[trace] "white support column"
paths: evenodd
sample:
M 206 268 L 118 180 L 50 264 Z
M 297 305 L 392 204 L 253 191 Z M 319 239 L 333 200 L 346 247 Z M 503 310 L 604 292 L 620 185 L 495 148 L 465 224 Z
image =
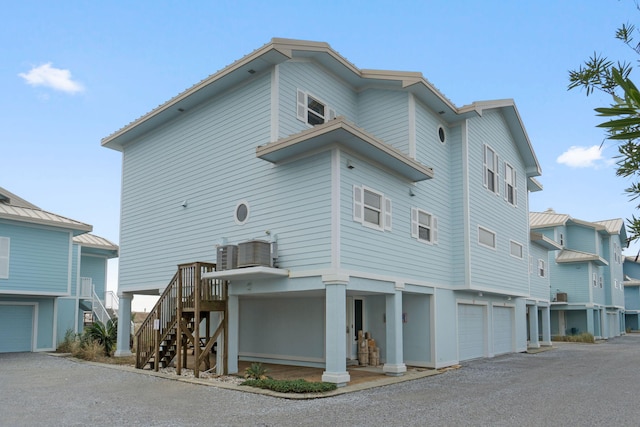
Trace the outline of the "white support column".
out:
M 527 346 L 529 348 L 539 348 L 540 346 L 539 338 L 538 319 L 538 305 L 526 305 L 529 313 L 529 342 Z
M 130 293 L 123 293 L 119 295 L 119 303 L 117 333 L 117 348 L 114 354 L 115 357 L 120 357 L 131 356 L 132 354 L 130 347 L 131 323 L 131 303 L 134 295 Z
M 550 307 L 541 307 L 542 333 L 542 340 L 541 345 L 546 346 L 552 346 L 550 326 Z
M 339 386 L 345 386 L 350 380 L 350 376 L 346 369 L 346 337 L 345 337 L 347 325 L 346 318 L 346 281 L 338 280 L 334 281 L 325 281 L 325 352 L 325 370 L 322 376 L 322 381 L 327 382 L 334 383 Z
M 239 336 L 239 300 L 237 295 L 228 295 L 228 302 L 227 310 L 228 320 L 228 337 L 226 337 L 228 345 L 227 365 L 229 374 L 238 373 Z
M 407 370 L 406 366 L 403 361 L 403 339 L 402 316 L 402 290 L 396 289 L 395 294 L 386 295 L 386 360 L 383 368 L 383 372 L 388 375 L 393 376 L 402 376 Z

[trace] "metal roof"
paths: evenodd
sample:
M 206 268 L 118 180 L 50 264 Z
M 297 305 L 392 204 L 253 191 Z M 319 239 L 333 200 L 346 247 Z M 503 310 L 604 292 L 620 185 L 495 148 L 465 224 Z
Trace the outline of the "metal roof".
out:
M 283 139 L 256 148 L 256 157 L 275 163 L 307 153 L 313 153 L 331 146 L 336 143 L 358 153 L 362 154 L 375 161 L 390 168 L 413 182 L 420 181 L 432 178 L 434 174 L 432 169 L 407 156 L 400 151 L 369 134 L 362 129 L 347 121 L 342 116 L 338 118 Z
M 0 186 L 0 203 L 8 204 L 10 205 L 29 208 L 34 209 L 40 209 L 40 208 L 12 193 L 5 189 Z
M 84 247 L 96 248 L 97 249 L 102 249 L 110 251 L 118 251 L 119 247 L 115 244 L 104 238 L 90 233 L 86 233 L 74 237 L 73 239 L 74 243 L 80 244 Z
M 592 228 L 597 231 L 601 232 L 605 232 L 609 234 L 621 234 L 622 241 L 626 240 L 626 231 L 624 227 L 624 223 L 622 219 L 615 219 L 592 222 L 577 219 L 565 214 L 559 214 L 550 209 L 544 212 L 530 212 L 530 228 L 536 229 L 567 225 L 567 223 L 571 223 L 582 226 Z
M 551 239 L 541 233 L 530 231 L 530 238 L 531 242 L 535 243 L 544 248 L 548 250 L 559 250 L 563 247 L 558 243 Z
M 81 234 L 87 232 L 92 231 L 92 226 L 90 225 L 39 209 L 35 209 L 26 207 L 10 205 L 5 203 L 0 203 L 0 219 L 3 219 L 35 224 L 45 225 L 64 228 L 73 230 L 75 235 Z
M 411 72 L 359 69 L 324 42 L 320 42 L 278 38 L 273 38 L 270 42 L 208 77 L 115 132 L 102 139 L 102 145 L 122 152 L 125 145 L 151 130 L 195 107 L 209 99 L 263 71 L 293 58 L 311 58 L 357 89 L 371 86 L 398 88 L 411 93 L 439 114 L 440 119 L 448 123 L 454 123 L 466 118 L 481 116 L 484 110 L 499 109 L 503 115 L 525 162 L 527 177 L 540 176 L 541 170 L 518 111 L 513 100 L 482 101 L 458 108 L 448 99 L 419 72 Z
M 556 263 L 564 263 L 587 262 L 593 262 L 598 265 L 603 266 L 609 265 L 607 261 L 598 255 L 590 253 L 566 249 L 562 249 L 556 258 Z

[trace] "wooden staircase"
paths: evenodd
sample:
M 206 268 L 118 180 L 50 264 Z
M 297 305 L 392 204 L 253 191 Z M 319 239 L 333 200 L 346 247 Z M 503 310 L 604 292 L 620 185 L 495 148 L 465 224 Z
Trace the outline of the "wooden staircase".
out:
M 227 373 L 227 330 L 228 326 L 227 305 L 227 282 L 214 279 L 202 279 L 202 273 L 215 271 L 215 264 L 198 262 L 179 265 L 176 273 L 158 301 L 141 326 L 135 336 L 136 348 L 136 367 L 141 370 L 147 365 L 156 371 L 161 367 L 166 367 L 175 359 L 176 374 L 180 375 L 182 367 L 187 368 L 187 351 L 192 350 L 194 377 L 199 378 L 200 366 L 204 363 L 206 370 L 211 369 L 209 356 L 217 339 L 221 336 L 223 345 L 216 350 L 222 353 L 222 373 Z M 221 319 L 214 333 L 210 335 L 213 312 L 221 313 Z M 205 321 L 205 336 L 200 336 L 200 325 Z

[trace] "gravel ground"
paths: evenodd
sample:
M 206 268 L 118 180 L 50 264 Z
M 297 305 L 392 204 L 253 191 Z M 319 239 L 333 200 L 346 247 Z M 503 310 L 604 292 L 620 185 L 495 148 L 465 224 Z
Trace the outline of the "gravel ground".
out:
M 640 392 L 640 335 L 632 334 L 595 345 L 556 343 L 556 349 L 536 354 L 515 354 L 465 363 L 462 368 L 426 378 L 328 398 L 309 400 L 289 400 L 193 384 L 107 368 L 43 354 L 0 354 L 0 426 L 84 425 L 101 426 L 139 425 L 150 426 L 222 425 L 227 426 L 393 426 L 397 425 L 414 426 L 433 425 L 452 426 L 477 425 L 486 426 L 607 425 L 640 425 L 640 406 L 636 403 Z

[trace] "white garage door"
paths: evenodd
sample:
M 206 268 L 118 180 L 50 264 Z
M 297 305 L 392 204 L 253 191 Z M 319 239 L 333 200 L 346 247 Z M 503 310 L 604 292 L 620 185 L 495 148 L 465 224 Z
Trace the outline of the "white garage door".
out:
M 468 360 L 485 356 L 484 347 L 485 349 L 485 330 L 486 332 L 484 311 L 485 306 L 466 304 L 458 304 L 458 344 L 459 360 Z
M 5 352 L 19 352 L 32 351 L 33 317 L 33 306 L 29 305 L 4 305 L 0 304 L 0 353 Z
M 513 327 L 513 308 L 509 307 L 493 307 L 493 350 L 494 354 L 502 354 L 514 351 L 513 338 L 514 340 Z
M 608 337 L 614 337 L 620 335 L 619 330 L 617 318 L 617 314 L 613 313 L 607 313 L 608 323 L 609 329 L 609 333 Z

